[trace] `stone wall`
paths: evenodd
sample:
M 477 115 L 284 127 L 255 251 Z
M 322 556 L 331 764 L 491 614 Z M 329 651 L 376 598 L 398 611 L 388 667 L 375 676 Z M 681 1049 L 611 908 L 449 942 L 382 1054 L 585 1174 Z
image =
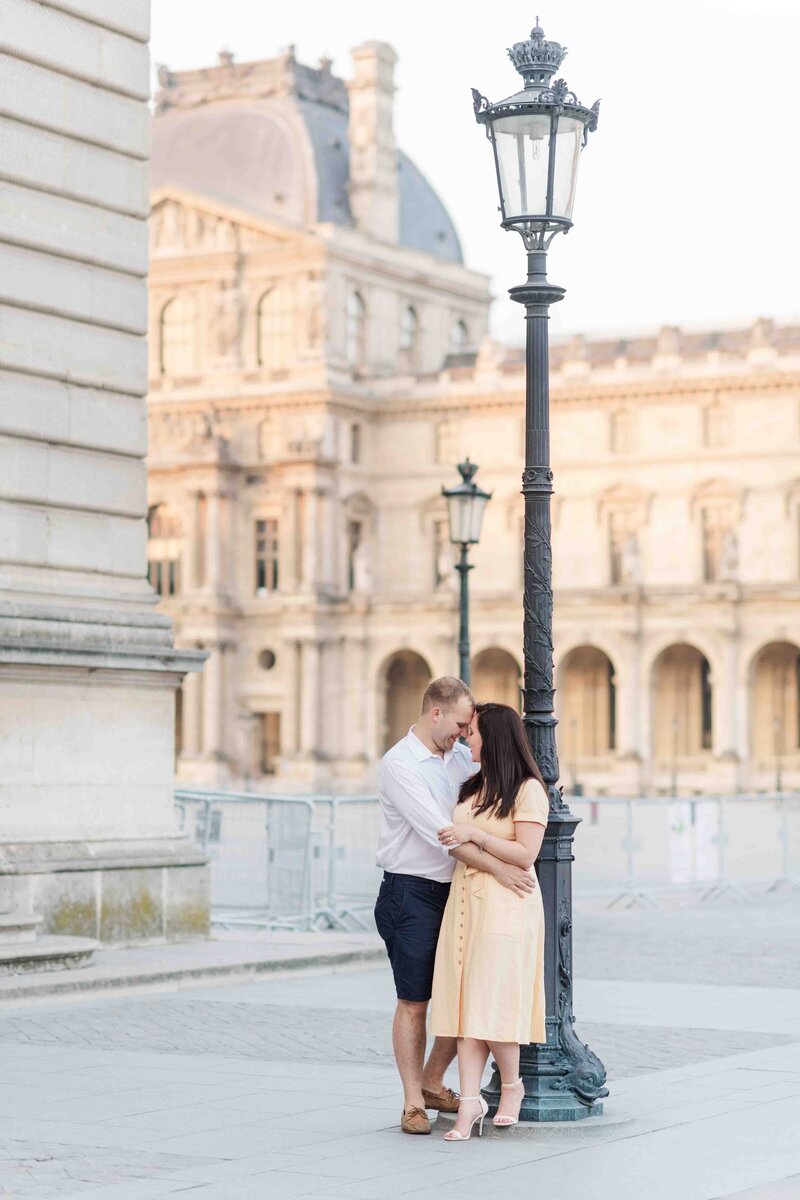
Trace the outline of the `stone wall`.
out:
M 99 0 L 4 0 L 2 18 L 3 115 L 0 119 L 0 767 L 0 910 L 37 908 L 47 931 L 93 933 L 113 941 L 201 933 L 207 921 L 204 861 L 176 835 L 172 803 L 174 695 L 185 671 L 199 668 L 203 657 L 175 651 L 170 620 L 158 613 L 146 576 L 146 448 L 149 93 L 149 0 L 110 5 Z

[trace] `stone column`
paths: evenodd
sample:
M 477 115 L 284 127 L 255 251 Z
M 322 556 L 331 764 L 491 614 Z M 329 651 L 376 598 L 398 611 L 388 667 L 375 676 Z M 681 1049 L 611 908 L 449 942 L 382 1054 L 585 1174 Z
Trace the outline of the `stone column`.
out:
M 739 684 L 739 641 L 737 629 L 725 633 L 718 666 L 712 666 L 712 719 L 713 723 L 712 742 L 714 754 L 725 765 L 720 768 L 724 787 L 736 787 L 741 780 L 743 765 L 737 746 L 745 747 L 747 743 L 738 741 L 739 714 L 738 710 L 741 699 Z
M 370 671 L 371 666 L 367 643 L 365 641 L 363 659 L 363 682 L 365 698 L 365 716 L 363 736 L 366 757 L 368 761 L 375 762 L 383 755 L 383 726 L 386 710 L 386 698 L 385 694 L 386 684 L 385 674 L 374 668 Z
M 302 580 L 303 590 L 315 590 L 318 578 L 319 509 L 319 496 L 315 489 L 311 488 L 304 491 L 304 522 L 302 552 Z
M 296 489 L 293 493 L 293 542 L 292 546 L 293 560 L 293 576 L 296 591 L 302 590 L 304 582 L 305 525 L 305 496 L 301 489 Z
M 321 491 L 318 495 L 318 581 L 326 591 L 337 591 L 337 556 L 335 552 L 335 520 L 334 499 L 329 491 Z
M 200 714 L 201 692 L 201 678 L 198 674 L 192 673 L 186 677 L 183 686 L 183 745 L 182 758 L 189 759 L 196 758 L 200 751 Z
M 353 760 L 361 759 L 367 756 L 368 728 L 367 708 L 371 700 L 366 691 L 364 677 L 365 642 L 363 638 L 349 637 L 341 639 L 336 668 L 338 679 L 336 683 L 343 697 L 340 725 L 341 743 L 337 756 Z
M 223 727 L 224 647 L 221 642 L 209 645 L 210 655 L 205 665 L 203 695 L 203 756 L 220 760 L 223 756 Z
M 321 683 L 321 644 L 315 639 L 307 638 L 302 641 L 302 659 L 300 721 L 300 748 L 303 755 L 313 757 L 317 754 L 320 748 L 319 740 L 319 719 L 321 707 L 320 687 Z
M 755 782 L 754 771 L 754 763 L 753 730 L 750 711 L 751 697 L 748 687 L 748 677 L 742 663 L 741 636 L 737 633 L 737 672 L 735 680 L 735 727 L 736 745 L 740 748 L 739 783 L 746 790 L 753 787 Z
M 291 489 L 284 502 L 281 514 L 280 540 L 279 589 L 282 593 L 292 594 L 297 590 L 298 582 L 298 507 L 296 493 Z
M 641 670 L 641 639 L 638 631 L 625 634 L 624 645 L 625 649 L 624 660 L 619 663 L 619 671 L 616 676 L 616 752 L 619 758 L 628 762 L 643 761 L 645 749 L 643 735 L 643 704 Z
M 194 591 L 197 570 L 196 555 L 196 521 L 197 517 L 196 504 L 194 493 L 188 493 L 182 511 L 182 517 L 185 534 L 181 568 L 181 589 L 185 593 Z
M 210 491 L 207 495 L 208 517 L 206 575 L 205 588 L 216 594 L 223 590 L 221 574 L 221 543 L 222 495 L 216 491 Z
M 720 669 L 723 673 L 723 679 L 715 679 L 716 672 L 712 671 L 712 676 L 714 717 L 719 717 L 719 731 L 714 736 L 715 750 L 720 756 L 732 761 L 738 758 L 737 748 L 738 668 L 738 636 L 736 632 L 731 632 L 726 635 Z
M 283 690 L 282 735 L 284 756 L 293 757 L 300 753 L 300 715 L 301 665 L 302 643 L 295 639 L 288 639 L 283 643 L 282 656 L 285 664 L 282 670 Z
M 353 638 L 342 637 L 336 642 L 337 652 L 335 658 L 335 684 L 341 691 L 341 698 L 338 726 L 338 744 L 334 751 L 337 758 L 354 758 L 358 752 L 357 747 L 358 729 L 360 725 L 360 713 L 357 708 L 358 698 L 358 676 L 353 667 L 357 652 L 356 644 Z

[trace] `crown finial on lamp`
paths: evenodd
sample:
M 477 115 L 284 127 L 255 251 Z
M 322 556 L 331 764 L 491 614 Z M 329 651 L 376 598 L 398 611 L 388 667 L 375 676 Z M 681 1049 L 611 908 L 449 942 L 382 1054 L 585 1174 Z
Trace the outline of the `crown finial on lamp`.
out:
M 537 17 L 536 24 L 527 40 L 516 43 L 507 51 L 515 67 L 524 78 L 526 88 L 546 88 L 552 76 L 560 66 L 568 50 L 556 42 L 547 40 Z

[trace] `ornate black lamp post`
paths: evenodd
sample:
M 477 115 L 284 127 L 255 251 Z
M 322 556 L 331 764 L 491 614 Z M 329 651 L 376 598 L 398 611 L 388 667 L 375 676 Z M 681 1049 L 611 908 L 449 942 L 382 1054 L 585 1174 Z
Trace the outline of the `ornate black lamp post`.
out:
M 442 495 L 447 498 L 450 540 L 454 545 L 460 546 L 460 557 L 454 568 L 459 572 L 460 578 L 459 677 L 467 684 L 471 683 L 469 627 L 469 601 L 468 572 L 474 567 L 468 560 L 468 546 L 479 543 L 484 512 L 491 495 L 483 491 L 473 480 L 478 467 L 467 459 L 457 466 L 462 482 L 450 489 L 442 488 Z
M 526 449 L 522 488 L 525 504 L 524 575 L 524 719 L 530 743 L 550 793 L 550 818 L 537 868 L 546 917 L 547 1044 L 523 1047 L 520 1070 L 527 1089 L 521 1116 L 528 1121 L 574 1120 L 601 1113 L 606 1071 L 599 1059 L 575 1034 L 572 1006 L 572 913 L 571 872 L 573 834 L 579 821 L 564 802 L 560 791 L 553 708 L 552 582 L 550 500 L 553 489 L 549 457 L 548 307 L 563 298 L 565 290 L 546 281 L 546 253 L 555 234 L 570 230 L 580 151 L 597 124 L 599 102 L 589 109 L 582 106 L 563 80 L 551 81 L 567 52 L 558 43 L 547 41 L 537 21 L 529 39 L 515 44 L 507 53 L 524 80 L 524 89 L 495 105 L 473 89 L 474 112 L 493 146 L 503 227 L 520 233 L 529 256 L 527 282 L 510 290 L 511 299 L 526 306 Z M 494 1108 L 499 1098 L 499 1076 L 496 1069 L 485 1096 Z

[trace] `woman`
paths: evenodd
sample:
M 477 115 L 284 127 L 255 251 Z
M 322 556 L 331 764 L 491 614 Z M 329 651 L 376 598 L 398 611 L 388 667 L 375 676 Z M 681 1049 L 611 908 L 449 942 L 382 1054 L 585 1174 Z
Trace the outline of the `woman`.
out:
M 438 1036 L 457 1037 L 461 1100 L 454 1129 L 444 1135 L 447 1140 L 467 1140 L 478 1121 L 480 1134 L 488 1107 L 480 1094 L 481 1078 L 490 1051 L 501 1074 L 502 1090 L 494 1125 L 516 1125 L 525 1089 L 519 1074 L 519 1045 L 545 1041 L 544 948 L 544 916 L 539 888 L 523 898 L 498 883 L 490 873 L 457 863 L 438 941 L 432 996 L 431 1032 Z M 462 785 L 452 824 L 438 833 L 443 846 L 452 847 L 471 841 L 495 857 L 531 871 L 540 850 L 548 818 L 549 805 L 544 783 L 528 744 L 523 724 L 515 710 L 505 704 L 478 704 L 467 739 L 473 760 L 480 763 L 480 770 Z

